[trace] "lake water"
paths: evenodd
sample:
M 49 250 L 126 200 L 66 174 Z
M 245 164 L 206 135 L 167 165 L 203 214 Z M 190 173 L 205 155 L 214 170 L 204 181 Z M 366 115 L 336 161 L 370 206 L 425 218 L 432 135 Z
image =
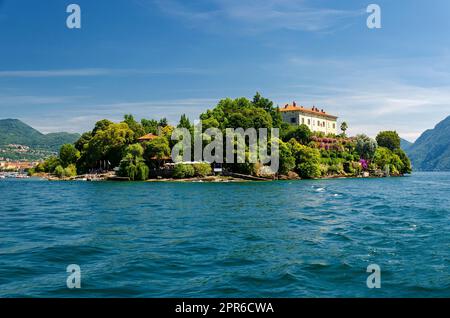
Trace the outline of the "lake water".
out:
M 52 182 L 37 180 L 0 180 L 0 297 L 28 296 L 37 297 L 344 297 L 450 297 L 450 173 L 417 173 L 409 177 L 377 179 L 352 179 L 255 183 L 139 183 L 87 182 Z M 66 268 L 70 263 L 81 266 L 81 289 L 68 289 Z M 381 289 L 369 289 L 366 285 L 368 264 L 378 264 L 381 269 Z

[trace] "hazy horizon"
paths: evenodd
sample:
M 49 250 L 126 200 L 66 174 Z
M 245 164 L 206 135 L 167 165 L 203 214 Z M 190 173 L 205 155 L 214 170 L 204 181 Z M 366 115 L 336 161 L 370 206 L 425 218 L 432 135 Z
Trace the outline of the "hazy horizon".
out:
M 450 21 L 445 17 L 450 7 L 449 1 L 439 0 L 432 4 L 404 1 L 377 1 L 382 10 L 382 29 L 371 30 L 366 27 L 366 1 L 318 1 L 270 0 L 256 6 L 255 0 L 219 0 L 188 2 L 176 0 L 91 1 L 83 0 L 75 1 L 81 6 L 82 28 L 77 30 L 66 28 L 66 2 L 0 1 L 0 38 L 2 45 L 0 52 L 0 118 L 18 118 L 44 133 L 61 131 L 80 132 L 90 130 L 97 120 L 105 118 L 117 121 L 125 114 L 132 113 L 137 118 L 166 118 L 174 124 L 183 113 L 193 119 L 223 98 L 252 97 L 257 91 L 281 107 L 295 100 L 298 104 L 319 107 L 347 122 L 351 136 L 362 132 L 373 137 L 379 130 L 397 130 L 404 139 L 411 141 L 449 115 L 450 87 L 450 53 L 446 46 L 450 39 L 448 32 Z

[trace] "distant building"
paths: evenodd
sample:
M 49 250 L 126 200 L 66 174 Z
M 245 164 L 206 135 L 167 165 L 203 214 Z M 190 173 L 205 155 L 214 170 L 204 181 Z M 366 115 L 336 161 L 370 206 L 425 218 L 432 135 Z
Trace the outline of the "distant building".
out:
M 36 162 L 22 161 L 0 161 L 0 170 L 15 171 L 30 169 L 36 166 L 37 164 Z
M 139 138 L 138 139 L 139 142 L 142 142 L 151 141 L 157 138 L 158 138 L 158 136 L 151 133 L 150 133 L 148 134 L 147 134 Z
M 292 105 L 286 104 L 283 108 L 279 108 L 284 122 L 294 125 L 300 125 L 304 124 L 308 126 L 311 131 L 320 132 L 327 134 L 337 134 L 337 118 L 339 117 L 326 113 L 323 109 L 319 109 L 316 107 L 308 108 L 301 106 L 297 106 L 294 101 Z

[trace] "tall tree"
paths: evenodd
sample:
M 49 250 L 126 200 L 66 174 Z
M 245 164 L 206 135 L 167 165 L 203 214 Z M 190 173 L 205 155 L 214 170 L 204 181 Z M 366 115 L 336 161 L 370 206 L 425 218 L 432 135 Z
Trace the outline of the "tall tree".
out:
M 124 117 L 123 123 L 126 123 L 130 129 L 134 132 L 135 141 L 137 141 L 137 138 L 141 137 L 145 134 L 145 130 L 141 123 L 137 122 L 132 114 L 125 114 Z
M 265 111 L 269 113 L 272 118 L 272 126 L 277 128 L 281 128 L 282 123 L 283 123 L 281 115 L 277 107 L 274 107 L 273 102 L 266 98 L 262 97 L 260 93 L 258 92 L 257 92 L 254 97 L 252 103 L 255 107 L 264 109 Z
M 376 140 L 379 146 L 382 147 L 388 148 L 389 150 L 393 151 L 400 148 L 400 142 L 401 144 L 400 138 L 397 132 L 395 131 L 382 131 L 377 135 Z
M 377 147 L 377 142 L 374 140 L 363 134 L 361 134 L 356 136 L 356 145 L 355 149 L 361 158 L 368 160 L 372 160 L 375 154 Z
M 143 127 L 146 134 L 151 133 L 156 135 L 157 133 L 158 135 L 158 121 L 153 119 L 141 119 L 141 124 Z
M 159 128 L 160 127 L 164 127 L 168 126 L 168 122 L 166 118 L 162 118 L 158 123 Z
M 80 153 L 75 147 L 73 144 L 66 144 L 61 147 L 60 152 L 61 153 L 59 153 L 61 165 L 65 168 L 69 166 L 71 164 L 75 164 L 78 160 L 80 157 Z
M 343 136 L 346 136 L 346 132 L 348 128 L 348 124 L 345 122 L 343 122 L 340 127 L 340 128 L 342 132 Z
M 188 117 L 184 114 L 183 114 L 180 119 L 179 124 L 178 123 L 177 128 L 185 128 L 190 130 L 192 127 L 192 125 Z

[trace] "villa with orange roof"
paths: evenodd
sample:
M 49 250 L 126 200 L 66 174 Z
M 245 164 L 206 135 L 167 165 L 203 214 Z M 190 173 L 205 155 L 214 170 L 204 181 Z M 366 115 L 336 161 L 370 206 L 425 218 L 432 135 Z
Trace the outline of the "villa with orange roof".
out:
M 339 117 L 326 113 L 323 109 L 319 109 L 314 106 L 311 108 L 296 105 L 296 101 L 291 104 L 287 104 L 282 108 L 278 109 L 281 113 L 284 122 L 288 123 L 292 125 L 300 125 L 304 124 L 308 126 L 311 131 L 322 132 L 326 134 L 337 134 L 337 118 Z

